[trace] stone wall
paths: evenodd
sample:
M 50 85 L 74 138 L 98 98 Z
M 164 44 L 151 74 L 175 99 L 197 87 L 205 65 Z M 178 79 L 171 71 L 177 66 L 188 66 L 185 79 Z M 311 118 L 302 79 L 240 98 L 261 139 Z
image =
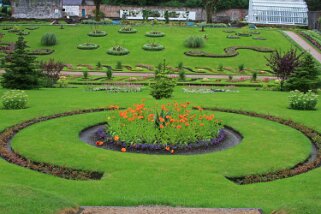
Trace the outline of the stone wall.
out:
M 105 15 L 106 17 L 115 19 L 119 19 L 120 17 L 120 10 L 144 10 L 142 9 L 148 10 L 177 11 L 195 11 L 196 13 L 196 20 L 198 21 L 205 20 L 206 16 L 205 11 L 201 8 L 184 8 L 186 7 L 180 8 L 169 7 L 149 6 L 144 7 L 128 6 L 117 6 L 103 5 L 101 6 L 101 10 Z M 227 19 L 231 21 L 240 20 L 244 19 L 248 12 L 248 10 L 240 9 L 231 9 L 229 10 L 221 11 L 216 14 L 215 17 L 225 17 L 225 19 Z M 80 13 L 81 15 L 84 8 L 86 12 L 86 16 L 93 16 L 95 8 L 94 6 L 80 6 Z M 216 20 L 216 18 L 213 19 Z
M 309 29 L 316 29 L 321 30 L 321 22 L 320 24 L 319 20 L 321 17 L 321 11 L 310 11 L 308 15 L 309 23 Z
M 11 15 L 15 18 L 31 18 L 40 19 L 57 18 L 61 18 L 62 16 L 62 0 L 40 0 L 42 1 L 36 0 L 14 0 L 16 1 L 12 1 L 13 5 L 13 15 Z

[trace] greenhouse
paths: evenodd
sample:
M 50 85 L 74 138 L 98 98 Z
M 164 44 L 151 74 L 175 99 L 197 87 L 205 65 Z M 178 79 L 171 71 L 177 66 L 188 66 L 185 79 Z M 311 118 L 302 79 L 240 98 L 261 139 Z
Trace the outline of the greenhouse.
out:
M 303 0 L 250 0 L 249 7 L 248 22 L 256 24 L 268 24 L 291 25 L 304 25 L 304 26 L 308 25 L 308 8 L 306 2 Z

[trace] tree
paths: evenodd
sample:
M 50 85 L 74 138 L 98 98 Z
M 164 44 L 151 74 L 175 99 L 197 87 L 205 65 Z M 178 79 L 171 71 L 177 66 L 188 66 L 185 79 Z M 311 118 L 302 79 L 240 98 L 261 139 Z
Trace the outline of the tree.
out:
M 53 59 L 49 59 L 49 61 L 40 63 L 40 68 L 41 68 L 44 79 L 44 86 L 47 87 L 52 87 L 56 84 L 60 77 L 60 73 L 63 69 L 64 68 L 64 64 L 61 62 L 57 62 Z
M 9 61 L 6 66 L 5 72 L 3 76 L 2 86 L 5 88 L 16 89 L 30 89 L 39 88 L 40 84 L 39 80 L 40 76 L 39 72 L 36 68 L 35 63 L 35 57 L 30 55 L 26 49 L 27 45 L 25 41 L 23 36 L 19 36 L 14 49 L 13 53 L 9 54 Z
M 206 12 L 206 22 L 208 23 L 212 23 L 213 21 L 213 15 L 214 9 L 217 5 L 219 1 L 220 0 L 202 0 L 202 3 L 204 8 Z
M 176 85 L 176 81 L 169 77 L 168 76 L 169 72 L 168 72 L 166 64 L 166 63 L 165 59 L 164 62 L 158 66 L 156 71 L 155 72 L 155 83 L 151 85 L 151 94 L 155 99 L 159 100 L 165 98 L 169 98 L 171 97 L 173 92 Z
M 101 16 L 100 15 L 100 7 L 102 3 L 103 0 L 93 0 L 95 5 L 95 19 L 96 21 L 100 21 Z
M 313 90 L 319 88 L 321 85 L 321 81 L 319 77 L 319 71 L 312 56 L 309 54 L 305 54 L 300 66 L 297 69 L 290 77 L 286 82 L 284 87 L 288 90 L 298 90 L 304 92 L 308 92 L 309 90 Z
M 291 49 L 285 52 L 280 51 L 276 51 L 271 54 L 270 57 L 266 57 L 267 62 L 267 66 L 268 66 L 272 69 L 272 73 L 279 78 L 281 82 L 280 87 L 282 91 L 283 89 L 284 83 L 297 68 L 300 64 L 300 60 L 301 56 L 305 53 L 297 54 L 297 53 L 296 49 L 291 48 Z

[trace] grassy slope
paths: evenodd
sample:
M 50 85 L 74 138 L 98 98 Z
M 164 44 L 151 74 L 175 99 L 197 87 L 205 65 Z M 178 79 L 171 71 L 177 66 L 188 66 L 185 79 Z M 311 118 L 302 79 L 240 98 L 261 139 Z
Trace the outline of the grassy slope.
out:
M 104 120 L 106 113 L 97 113 L 93 114 L 63 118 L 42 123 L 31 127 L 20 133 L 14 141 L 15 149 L 32 158 L 82 168 L 105 170 L 106 174 L 102 181 L 79 182 L 75 181 L 68 181 L 17 167 L 0 160 L 0 179 L 3 184 L 18 184 L 60 195 L 82 205 L 121 205 L 160 204 L 209 207 L 261 207 L 267 212 L 280 207 L 289 207 L 300 213 L 315 213 L 321 209 L 320 168 L 296 177 L 267 183 L 243 186 L 238 186 L 225 179 L 222 175 L 239 175 L 251 172 L 262 172 L 284 167 L 288 167 L 305 158 L 310 149 L 307 139 L 296 131 L 280 125 L 262 120 L 229 114 L 217 113 L 217 117 L 222 118 L 230 125 L 241 131 L 245 135 L 244 143 L 234 148 L 223 152 L 194 156 L 154 156 L 130 154 L 124 154 L 96 149 L 80 142 L 77 134 L 84 127 Z M 105 106 L 111 104 L 126 106 L 146 98 L 148 103 L 155 103 L 146 92 L 134 95 L 97 93 L 87 92 L 81 89 L 44 89 L 28 92 L 31 101 L 29 109 L 14 111 L 0 110 L 0 129 L 35 116 L 51 114 L 74 109 Z M 179 102 L 190 101 L 195 105 L 210 106 L 218 106 L 255 111 L 293 119 L 321 131 L 320 116 L 320 103 L 318 111 L 295 111 L 287 109 L 287 93 L 257 91 L 245 88 L 238 93 L 232 93 L 208 95 L 198 95 L 182 94 L 178 88 L 173 99 Z M 12 206 L 20 207 L 13 202 L 5 203 L 4 197 L 0 197 L 0 202 L 6 210 Z M 36 209 L 33 213 L 45 213 L 52 208 L 47 205 L 42 212 Z M 0 192 L 8 187 L 0 186 Z M 44 200 L 40 193 L 39 200 Z M 57 209 L 61 206 L 51 205 Z M 18 202 L 24 200 L 19 198 Z M 4 91 L 0 89 L 0 94 Z
M 245 64 L 246 67 L 254 69 L 265 69 L 265 61 L 264 57 L 269 55 L 246 50 L 240 50 L 240 55 L 236 57 L 223 59 L 199 58 L 188 57 L 183 54 L 187 49 L 183 46 L 183 42 L 188 36 L 195 35 L 201 36 L 207 34 L 209 39 L 204 50 L 215 53 L 223 53 L 224 48 L 235 45 L 256 46 L 261 46 L 282 49 L 286 49 L 291 46 L 290 42 L 276 30 L 261 30 L 261 35 L 257 35 L 268 39 L 264 41 L 257 41 L 250 38 L 243 37 L 239 40 L 229 39 L 225 38 L 228 34 L 223 32 L 224 29 L 206 29 L 205 33 L 199 31 L 199 28 L 168 27 L 160 26 L 154 26 L 154 30 L 162 31 L 166 33 L 166 37 L 162 38 L 149 38 L 144 36 L 145 32 L 153 30 L 151 26 L 144 26 L 136 27 L 139 33 L 130 35 L 117 33 L 119 26 L 103 26 L 99 28 L 108 32 L 109 36 L 98 38 L 88 37 L 87 33 L 91 31 L 91 26 L 69 26 L 62 30 L 57 26 L 43 26 L 36 30 L 32 31 L 30 35 L 26 36 L 29 46 L 33 49 L 38 48 L 42 48 L 40 42 L 42 35 L 48 32 L 52 32 L 57 35 L 58 45 L 54 47 L 55 53 L 49 56 L 38 57 L 41 59 L 55 58 L 74 65 L 81 64 L 88 64 L 95 65 L 99 61 L 104 64 L 115 65 L 117 61 L 121 61 L 125 64 L 129 64 L 133 66 L 137 64 L 150 64 L 155 65 L 159 63 L 165 58 L 171 66 L 175 66 L 180 62 L 184 62 L 185 65 L 193 67 L 200 66 L 208 67 L 215 69 L 221 64 L 237 69 L 240 64 Z M 107 55 L 106 51 L 116 43 L 124 46 L 131 51 L 130 55 L 121 57 Z M 153 40 L 158 41 L 166 46 L 166 50 L 159 52 L 149 52 L 143 51 L 141 47 L 146 43 Z M 78 50 L 76 45 L 88 42 L 92 42 L 100 45 L 100 49 L 88 51 Z M 17 37 L 13 34 L 7 33 L 4 38 L 5 41 L 15 41 Z

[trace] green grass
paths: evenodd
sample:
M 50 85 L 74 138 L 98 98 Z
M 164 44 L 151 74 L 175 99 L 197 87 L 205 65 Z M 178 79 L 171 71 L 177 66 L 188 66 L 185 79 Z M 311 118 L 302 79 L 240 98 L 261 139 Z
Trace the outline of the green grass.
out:
M 78 168 L 105 171 L 102 181 L 70 181 L 33 171 L 10 164 L 0 159 L 0 214 L 3 210 L 13 213 L 51 213 L 63 207 L 72 207 L 76 205 L 115 205 L 119 206 L 144 205 L 162 205 L 200 207 L 254 207 L 263 208 L 266 213 L 281 208 L 289 209 L 294 213 L 317 213 L 321 208 L 320 182 L 321 176 L 320 168 L 298 176 L 267 183 L 239 186 L 224 178 L 224 176 L 234 176 L 272 171 L 293 166 L 307 157 L 311 148 L 308 140 L 299 132 L 286 126 L 261 119 L 226 113 L 215 113 L 217 118 L 223 119 L 225 123 L 240 131 L 244 136 L 243 143 L 226 151 L 192 156 L 175 155 L 165 156 L 122 153 L 95 148 L 80 141 L 78 135 L 83 128 L 106 120 L 108 112 L 101 112 L 62 118 L 40 123 L 25 129 L 13 139 L 13 148 L 30 159 Z M 157 102 L 148 95 L 148 91 L 132 94 L 110 94 L 103 92 L 89 92 L 80 87 L 70 89 L 42 89 L 27 92 L 30 97 L 29 109 L 20 110 L 0 110 L 0 130 L 17 123 L 34 117 L 78 109 L 107 106 L 111 104 L 115 104 L 126 107 L 145 99 L 148 105 Z M 238 88 L 241 93 L 194 94 L 183 94 L 181 88 L 176 88 L 172 101 L 182 102 L 189 101 L 194 105 L 211 107 L 215 106 L 253 111 L 295 120 L 321 132 L 321 106 L 319 102 L 317 111 L 298 111 L 287 109 L 289 93 L 261 91 L 249 88 Z M 6 90 L 0 89 L 0 95 Z M 7 189 L 14 189 L 13 194 Z
M 205 46 L 202 50 L 213 53 L 224 53 L 223 49 L 232 46 L 251 46 L 268 47 L 278 49 L 286 49 L 290 48 L 291 44 L 278 30 L 268 30 L 264 29 L 260 30 L 262 36 L 268 40 L 262 41 L 258 41 L 251 38 L 243 37 L 238 40 L 226 39 L 227 33 L 222 32 L 225 29 L 206 29 L 206 32 L 200 32 L 199 28 L 174 27 L 158 26 L 135 26 L 139 33 L 134 34 L 121 34 L 117 32 L 120 26 L 101 26 L 100 29 L 107 32 L 109 36 L 97 38 L 86 36 L 92 30 L 90 26 L 86 25 L 80 25 L 78 26 L 66 26 L 62 29 L 58 26 L 40 26 L 40 28 L 32 31 L 26 38 L 31 49 L 44 48 L 40 43 L 41 38 L 46 32 L 56 33 L 58 44 L 52 48 L 56 50 L 52 55 L 39 57 L 40 60 L 54 58 L 68 64 L 73 64 L 75 68 L 79 64 L 90 64 L 95 66 L 99 60 L 103 64 L 110 65 L 114 67 L 117 61 L 133 66 L 137 64 L 147 64 L 156 65 L 166 59 L 169 65 L 176 67 L 178 63 L 183 62 L 185 66 L 193 67 L 202 66 L 217 69 L 219 64 L 230 67 L 236 72 L 239 65 L 244 63 L 246 68 L 257 70 L 267 69 L 265 57 L 268 53 L 265 54 L 247 50 L 240 50 L 240 55 L 236 57 L 222 59 L 186 57 L 183 53 L 189 49 L 184 47 L 184 40 L 191 35 L 200 36 L 207 34 L 209 38 Z M 129 49 L 131 53 L 126 56 L 111 56 L 106 54 L 106 51 L 117 43 Z M 143 50 L 142 47 L 145 43 L 154 40 L 165 46 L 165 50 L 158 52 L 148 52 Z M 87 51 L 77 49 L 78 44 L 88 42 L 101 45 L 99 49 Z M 147 31 L 156 30 L 166 33 L 166 37 L 152 39 L 144 36 Z M 17 36 L 2 30 L 0 31 L 6 33 L 3 40 L 6 41 L 15 41 Z M 236 31 L 243 31 L 243 29 L 236 29 Z

